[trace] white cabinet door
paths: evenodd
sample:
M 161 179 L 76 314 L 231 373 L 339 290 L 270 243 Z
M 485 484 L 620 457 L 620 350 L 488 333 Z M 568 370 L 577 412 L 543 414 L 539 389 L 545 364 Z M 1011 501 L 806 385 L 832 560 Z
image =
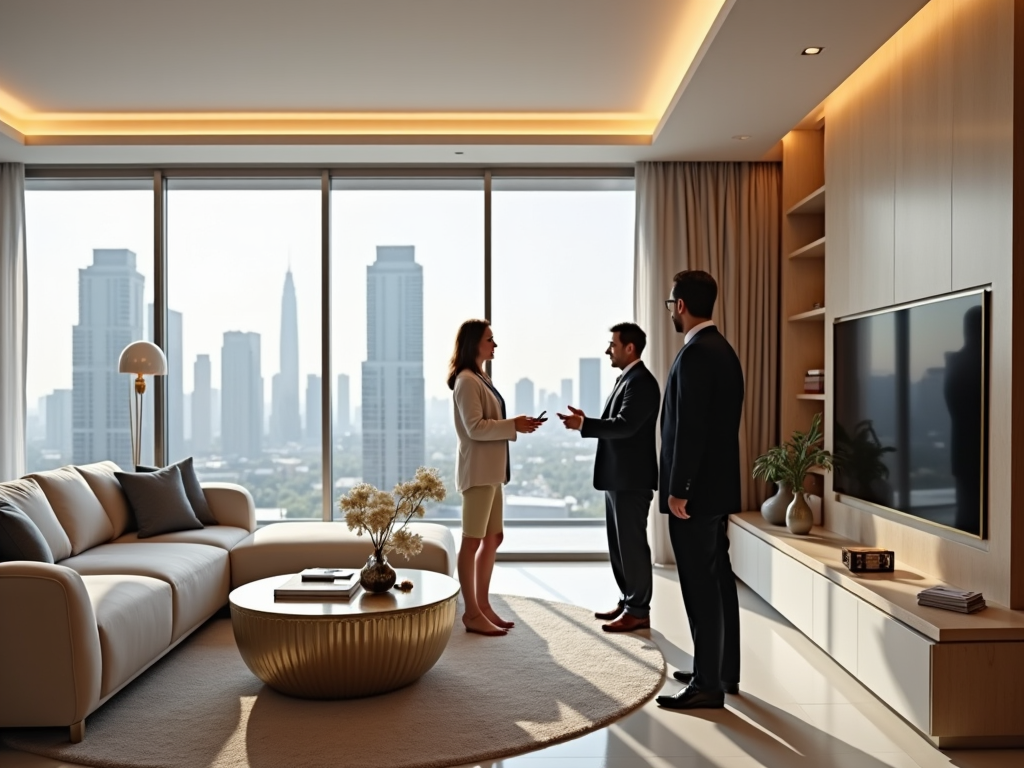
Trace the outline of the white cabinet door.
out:
M 864 602 L 858 601 L 857 677 L 871 690 L 888 705 L 925 733 L 930 733 L 930 687 L 931 649 L 933 642 Z
M 732 524 L 729 529 L 730 547 L 730 558 L 734 575 L 757 593 L 758 555 L 757 550 L 759 546 L 766 546 L 756 536 Z
M 813 573 L 810 569 L 773 547 L 769 547 L 770 551 L 770 565 L 769 572 L 771 595 L 770 602 L 781 614 L 808 637 L 812 634 L 812 580 Z
M 815 573 L 812 578 L 813 608 L 812 631 L 811 637 L 817 644 L 852 674 L 857 675 L 858 651 L 858 606 L 861 601 L 847 590 L 837 585 L 825 577 Z

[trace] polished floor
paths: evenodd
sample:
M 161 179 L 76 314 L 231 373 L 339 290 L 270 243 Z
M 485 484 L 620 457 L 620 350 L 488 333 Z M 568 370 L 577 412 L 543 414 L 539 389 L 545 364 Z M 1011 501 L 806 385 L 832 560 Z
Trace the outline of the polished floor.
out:
M 741 586 L 743 664 L 741 695 L 728 697 L 726 710 L 684 713 L 662 710 L 652 701 L 613 725 L 582 737 L 538 751 L 482 764 L 479 768 L 622 768 L 783 768 L 795 765 L 810 768 L 1021 768 L 1024 764 L 1024 750 L 938 751 L 757 596 Z M 544 598 L 604 610 L 615 602 L 615 589 L 607 563 L 501 563 L 496 568 L 493 591 Z M 691 647 L 674 570 L 656 568 L 651 634 L 663 651 L 669 670 L 689 667 Z M 0 749 L 0 768 L 58 768 L 69 765 Z M 672 693 L 681 686 L 669 678 L 664 689 Z M 514 635 L 492 642 L 514 642 Z

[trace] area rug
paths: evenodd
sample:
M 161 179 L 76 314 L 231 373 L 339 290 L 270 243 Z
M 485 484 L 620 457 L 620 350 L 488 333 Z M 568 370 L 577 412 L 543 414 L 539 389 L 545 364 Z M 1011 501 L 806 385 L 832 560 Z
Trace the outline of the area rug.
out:
M 228 619 L 213 620 L 87 719 L 86 739 L 77 745 L 67 742 L 67 729 L 6 729 L 0 735 L 10 748 L 79 764 L 107 768 L 320 768 L 327 766 L 398 768 L 453 766 L 517 754 L 601 728 L 643 704 L 662 686 L 665 666 L 660 650 L 650 639 L 637 634 L 604 634 L 592 613 L 573 605 L 502 595 L 493 601 L 499 614 L 515 620 L 516 626 L 507 636 L 494 638 L 465 633 L 458 620 L 448 647 L 434 668 L 412 685 L 385 695 L 346 701 L 307 701 L 280 695 L 256 679 L 240 659 Z

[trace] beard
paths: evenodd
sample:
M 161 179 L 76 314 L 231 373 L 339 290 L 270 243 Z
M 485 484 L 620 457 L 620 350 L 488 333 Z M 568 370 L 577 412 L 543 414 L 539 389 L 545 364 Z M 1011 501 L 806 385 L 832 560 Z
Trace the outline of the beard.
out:
M 675 328 L 676 332 L 683 332 L 683 325 L 681 319 L 675 315 L 672 315 L 671 318 L 673 324 Z

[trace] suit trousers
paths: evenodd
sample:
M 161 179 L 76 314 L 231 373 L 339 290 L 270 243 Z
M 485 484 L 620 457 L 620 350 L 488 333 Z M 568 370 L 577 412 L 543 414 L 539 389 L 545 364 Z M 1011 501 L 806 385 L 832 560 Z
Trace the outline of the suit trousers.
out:
M 695 515 L 685 520 L 669 515 L 670 538 L 675 556 L 684 605 L 688 616 L 694 647 L 693 685 L 699 690 L 711 692 L 723 691 L 725 683 L 738 683 L 740 678 L 740 633 L 737 589 L 729 555 L 728 515 L 702 516 Z
M 652 490 L 635 490 L 631 491 L 605 491 L 606 521 L 610 560 L 614 577 L 620 592 L 620 604 L 628 614 L 640 618 L 649 618 L 653 588 L 652 556 L 647 536 L 647 521 L 653 494 Z

